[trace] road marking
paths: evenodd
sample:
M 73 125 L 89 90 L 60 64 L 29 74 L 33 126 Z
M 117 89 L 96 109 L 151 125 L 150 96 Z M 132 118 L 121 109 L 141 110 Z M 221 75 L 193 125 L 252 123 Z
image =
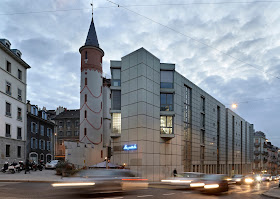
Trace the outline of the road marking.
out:
M 183 192 L 181 193 L 188 194 L 193 193 L 191 192 Z
M 167 196 L 170 195 L 174 195 L 176 193 L 170 193 L 166 194 L 162 194 Z
M 154 195 L 143 195 L 141 196 L 136 196 L 139 197 L 152 197 Z

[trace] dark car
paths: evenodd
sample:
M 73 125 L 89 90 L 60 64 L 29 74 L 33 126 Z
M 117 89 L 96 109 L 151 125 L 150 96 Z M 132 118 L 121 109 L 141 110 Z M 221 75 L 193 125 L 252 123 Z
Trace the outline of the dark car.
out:
M 232 178 L 232 182 L 237 184 L 240 185 L 244 182 L 244 176 L 242 175 L 233 175 Z
M 212 174 L 208 175 L 205 175 L 203 179 L 191 183 L 191 187 L 197 187 L 199 191 L 200 191 L 203 193 L 220 193 L 225 192 L 229 190 L 228 182 L 228 178 L 226 175 L 218 174 Z
M 87 170 L 83 170 L 79 172 L 73 177 L 68 177 L 66 182 L 53 183 L 52 186 L 59 188 L 59 187 L 64 188 L 76 189 L 77 191 L 90 193 L 91 192 L 120 192 L 140 189 L 144 189 L 148 188 L 148 183 L 147 179 L 144 179 L 136 176 L 136 174 L 129 170 L 119 169 L 91 169 Z

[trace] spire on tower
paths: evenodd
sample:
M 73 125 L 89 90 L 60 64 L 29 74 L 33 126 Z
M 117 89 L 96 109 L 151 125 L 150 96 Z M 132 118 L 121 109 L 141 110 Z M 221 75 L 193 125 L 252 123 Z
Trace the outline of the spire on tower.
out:
M 90 26 L 87 37 L 85 44 L 85 46 L 92 46 L 100 48 L 99 47 L 99 45 L 96 32 L 93 19 L 93 5 L 91 2 L 92 10 L 92 18 Z

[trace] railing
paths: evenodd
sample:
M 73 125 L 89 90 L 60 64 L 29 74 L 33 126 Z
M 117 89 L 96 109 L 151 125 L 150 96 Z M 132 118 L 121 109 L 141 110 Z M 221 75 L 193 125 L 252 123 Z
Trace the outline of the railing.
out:
M 259 163 L 260 161 L 260 159 L 259 158 L 255 158 L 254 161 L 255 163 Z
M 21 118 L 23 117 L 19 116 L 16 118 L 21 121 L 23 119 Z
M 6 91 L 6 94 L 11 95 L 11 92 L 10 91 Z
M 11 137 L 11 134 L 6 133 L 5 136 L 7 137 Z
M 6 116 L 11 116 L 11 112 L 6 112 Z
M 254 154 L 258 156 L 260 153 L 260 151 L 254 151 Z

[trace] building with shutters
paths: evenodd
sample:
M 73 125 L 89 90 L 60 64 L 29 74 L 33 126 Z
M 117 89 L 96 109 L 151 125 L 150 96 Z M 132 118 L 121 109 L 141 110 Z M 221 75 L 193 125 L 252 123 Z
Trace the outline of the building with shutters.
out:
M 23 160 L 25 159 L 26 123 L 27 123 L 26 112 L 26 87 L 27 71 L 30 67 L 21 57 L 21 52 L 17 49 L 11 49 L 11 43 L 6 39 L 0 39 L 0 108 L 0 167 L 7 161 L 9 162 Z
M 26 151 L 26 156 L 29 160 L 34 161 L 38 163 L 42 161 L 45 163 L 50 161 L 54 159 L 54 130 L 55 124 L 50 120 L 50 116 L 45 108 L 39 110 L 38 106 L 30 104 L 29 100 L 27 103 L 27 128 Z

